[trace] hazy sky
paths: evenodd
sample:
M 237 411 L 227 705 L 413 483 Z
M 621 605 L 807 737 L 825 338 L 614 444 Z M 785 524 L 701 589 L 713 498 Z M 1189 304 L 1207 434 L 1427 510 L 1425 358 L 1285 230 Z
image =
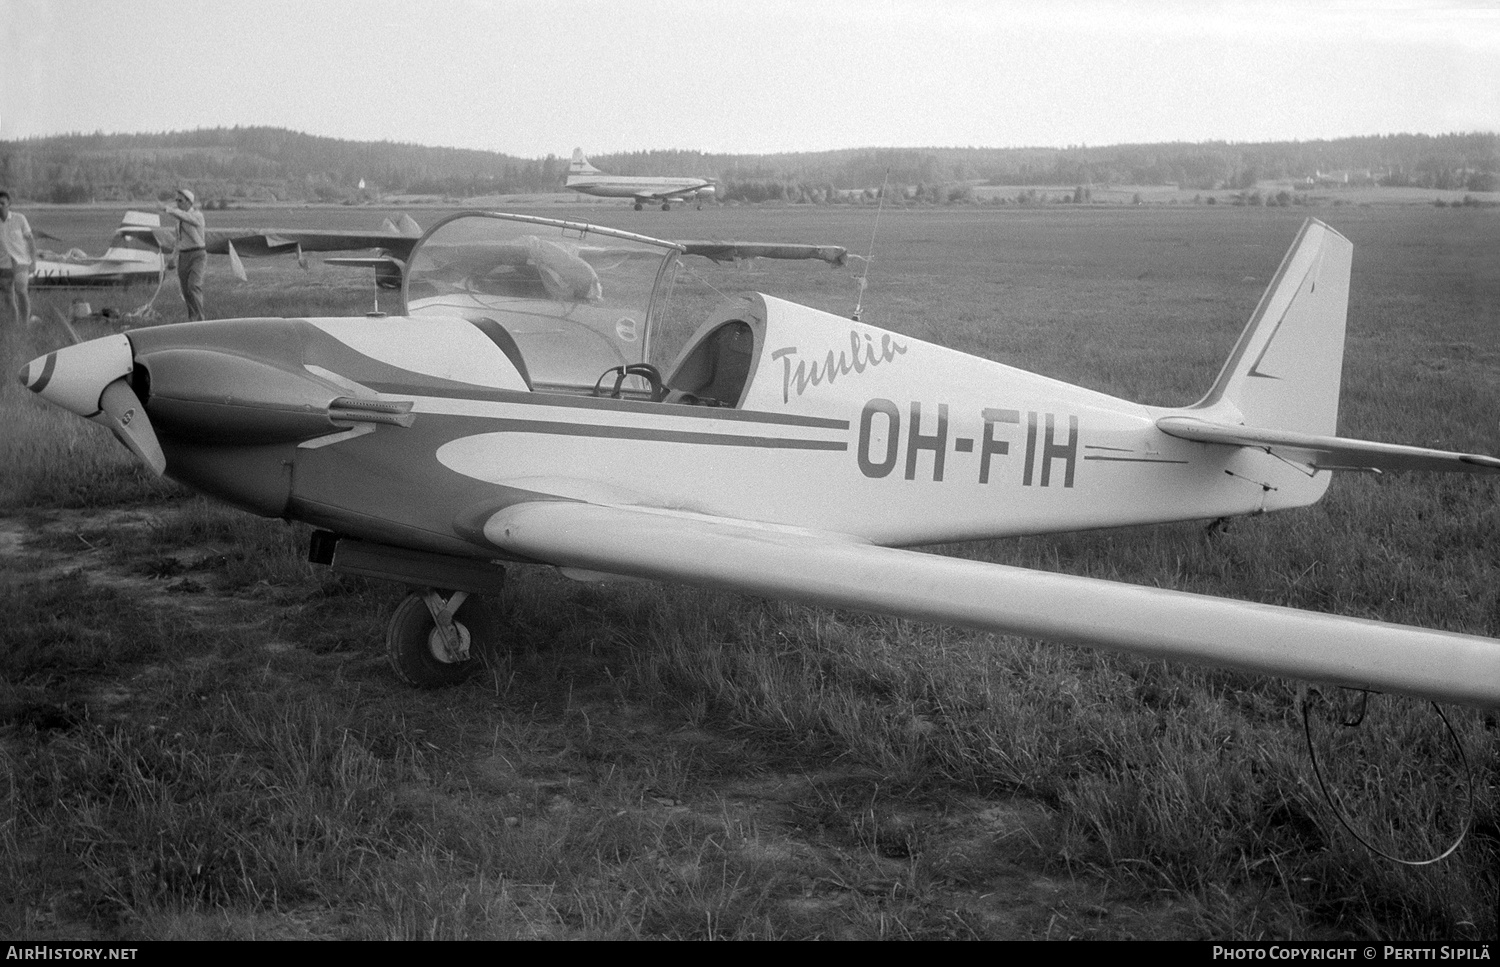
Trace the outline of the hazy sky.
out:
M 662 0 L 0 0 L 0 139 L 76 131 L 139 132 L 265 124 L 331 137 L 479 148 L 523 156 L 668 148 L 747 153 L 871 146 L 1057 146 L 1130 142 L 1296 140 L 1404 132 L 1431 133 L 1500 129 L 1500 0 L 1241 0 L 1237 2 L 1158 0 L 757 0 L 738 3 Z

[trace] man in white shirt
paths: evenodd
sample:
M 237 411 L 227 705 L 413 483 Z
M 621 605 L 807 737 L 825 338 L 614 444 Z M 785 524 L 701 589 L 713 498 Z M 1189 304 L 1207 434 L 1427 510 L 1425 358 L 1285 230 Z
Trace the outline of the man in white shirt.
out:
M 206 268 L 205 233 L 205 217 L 197 207 L 194 193 L 189 189 L 183 188 L 178 191 L 175 201 L 176 207 L 163 207 L 163 213 L 178 220 L 177 249 L 177 267 L 180 286 L 190 321 L 204 320 L 202 287 Z
M 37 258 L 35 242 L 30 225 L 25 216 L 10 210 L 10 194 L 0 189 L 0 282 L 5 288 L 11 313 L 16 320 L 23 322 L 32 318 L 28 284 L 31 270 Z

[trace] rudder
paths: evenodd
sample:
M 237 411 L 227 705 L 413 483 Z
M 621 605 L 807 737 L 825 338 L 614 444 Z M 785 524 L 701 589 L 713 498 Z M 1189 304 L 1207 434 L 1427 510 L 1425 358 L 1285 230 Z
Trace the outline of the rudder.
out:
M 1352 251 L 1352 244 L 1342 235 L 1317 219 L 1307 219 L 1208 394 L 1190 409 L 1212 419 L 1258 427 L 1326 435 L 1335 435 L 1340 390 Z
M 569 176 L 599 174 L 599 169 L 595 168 L 586 158 L 580 148 L 575 147 L 568 170 Z

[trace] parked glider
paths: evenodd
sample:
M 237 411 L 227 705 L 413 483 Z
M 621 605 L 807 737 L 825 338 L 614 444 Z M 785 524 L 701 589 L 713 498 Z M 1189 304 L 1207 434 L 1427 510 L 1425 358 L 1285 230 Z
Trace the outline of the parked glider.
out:
M 63 254 L 40 251 L 28 284 L 33 287 L 50 288 L 121 286 L 139 282 L 157 283 L 161 279 L 165 264 L 163 249 L 172 249 L 172 232 L 161 227 L 158 215 L 126 210 L 105 254 L 93 258 L 77 248 Z
M 390 621 L 386 645 L 398 676 L 419 687 L 457 682 L 501 632 L 473 595 L 499 592 L 506 564 L 549 564 L 574 577 L 626 576 L 687 583 L 1489 707 L 1500 706 L 1500 640 L 951 558 L 899 546 L 1256 513 L 1305 506 L 1321 498 L 1335 469 L 1418 469 L 1500 474 L 1500 458 L 1343 439 L 1335 434 L 1352 245 L 1318 220 L 1306 222 L 1214 385 L 1199 404 L 1171 409 L 1143 406 L 758 293 L 729 298 L 706 316 L 673 357 L 666 302 L 684 247 L 622 231 L 517 215 L 462 213 L 436 224 L 413 250 L 404 282 L 406 316 L 384 318 L 239 319 L 145 328 L 62 349 L 30 362 L 20 378 L 43 398 L 107 426 L 150 467 L 244 509 L 315 525 L 312 558 L 342 570 L 416 585 Z M 837 250 L 810 245 L 803 254 L 827 258 Z
M 565 183 L 566 188 L 582 193 L 600 197 L 633 198 L 635 211 L 642 210 L 645 204 L 660 203 L 663 211 L 670 210 L 671 201 L 696 201 L 700 209 L 705 197 L 712 199 L 716 192 L 716 183 L 709 179 L 682 177 L 619 176 L 605 174 L 590 164 L 579 148 L 575 147 Z

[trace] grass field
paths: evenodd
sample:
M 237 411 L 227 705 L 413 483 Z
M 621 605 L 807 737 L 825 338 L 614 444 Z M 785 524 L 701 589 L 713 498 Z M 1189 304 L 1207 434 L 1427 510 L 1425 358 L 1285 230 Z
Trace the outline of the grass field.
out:
M 383 665 L 383 623 L 404 589 L 337 576 L 304 563 L 305 528 L 247 517 L 146 477 L 105 431 L 42 405 L 10 378 L 0 385 L 0 605 L 0 933 L 18 938 L 1116 938 L 1495 939 L 1500 898 L 1495 718 L 1449 709 L 1470 773 L 1426 704 L 1376 696 L 1360 729 L 1336 727 L 1341 695 L 1313 696 L 1312 736 L 1344 811 L 1385 851 L 1432 856 L 1470 819 L 1466 843 L 1446 862 L 1414 869 L 1376 858 L 1343 829 L 1317 789 L 1303 744 L 1298 684 L 735 596 L 650 585 L 576 585 L 544 570 L 515 568 L 501 609 L 514 645 L 486 674 L 445 693 L 407 691 Z M 1500 453 L 1500 211 L 1414 206 L 1271 209 L 1181 206 L 889 209 L 879 217 L 863 320 L 1141 402 L 1176 405 L 1203 394 L 1307 214 L 1324 218 L 1356 245 L 1340 432 L 1353 437 Z M 1341 475 L 1318 507 L 1206 529 L 1199 524 L 1028 538 L 945 549 L 964 556 L 1500 637 L 1500 493 L 1493 479 Z M 869 251 L 874 209 L 807 208 L 646 211 L 572 203 L 528 210 L 668 237 L 811 241 Z M 211 317 L 366 312 L 374 290 L 363 273 L 279 260 L 248 261 L 248 285 L 212 259 L 206 294 Z M 701 291 L 756 288 L 847 315 L 856 300 L 857 261 L 846 269 L 772 264 L 697 270 L 687 283 Z M 211 212 L 211 224 L 372 226 L 385 210 Z M 32 224 L 97 252 L 119 211 L 50 209 Z M 54 324 L 0 329 L 0 360 L 10 371 L 62 341 Z M 39 293 L 42 306 L 135 309 L 152 292 Z M 148 324 L 184 318 L 169 281 Z M 119 324 L 90 319 L 82 334 L 103 335 Z M 426 227 L 442 212 L 409 210 Z

